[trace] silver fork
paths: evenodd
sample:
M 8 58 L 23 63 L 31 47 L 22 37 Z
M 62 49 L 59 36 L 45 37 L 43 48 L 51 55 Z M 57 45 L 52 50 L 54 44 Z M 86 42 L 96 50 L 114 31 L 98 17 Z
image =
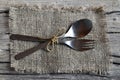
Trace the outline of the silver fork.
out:
M 73 49 L 79 51 L 83 51 L 91 49 L 95 48 L 94 47 L 95 40 L 94 42 L 94 40 L 84 39 L 73 39 L 71 40 L 59 40 L 60 45 L 61 44 L 64 44 Z
M 89 50 L 94 48 L 94 40 L 84 39 L 75 39 L 69 40 L 59 39 L 59 44 L 64 44 L 73 49 L 79 51 L 84 51 Z M 42 43 L 40 43 L 32 48 L 28 49 L 23 52 L 20 53 L 15 56 L 15 59 L 18 60 L 27 56 L 40 49 L 46 49 L 46 47 L 50 41 L 49 40 Z

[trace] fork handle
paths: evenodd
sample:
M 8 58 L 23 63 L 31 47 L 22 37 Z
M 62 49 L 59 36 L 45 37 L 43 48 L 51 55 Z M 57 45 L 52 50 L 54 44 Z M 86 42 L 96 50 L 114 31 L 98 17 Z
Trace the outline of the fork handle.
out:
M 37 45 L 22 52 L 17 54 L 16 56 L 15 54 L 15 59 L 18 60 L 19 60 L 31 54 L 40 49 L 45 49 L 47 45 L 49 42 L 50 41 L 47 41 L 43 43 L 40 43 Z
M 17 40 L 26 41 L 39 42 L 43 42 L 47 40 L 51 40 L 49 39 L 45 39 L 37 37 L 29 36 L 17 34 L 12 34 L 11 36 L 10 34 L 10 39 L 13 40 Z

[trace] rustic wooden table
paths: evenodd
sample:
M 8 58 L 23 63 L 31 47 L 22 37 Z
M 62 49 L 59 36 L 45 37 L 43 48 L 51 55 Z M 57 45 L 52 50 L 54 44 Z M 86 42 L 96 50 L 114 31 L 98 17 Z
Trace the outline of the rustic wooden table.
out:
M 93 1 L 89 0 L 0 0 L 0 80 L 46 80 L 60 80 L 58 79 L 67 80 L 65 79 L 70 80 L 68 79 L 73 80 L 119 80 L 120 76 L 120 21 L 120 0 L 91 0 Z M 8 20 L 9 16 L 7 11 L 9 6 L 15 3 L 17 4 L 26 3 L 30 5 L 33 4 L 41 4 L 39 3 L 48 4 L 48 3 L 50 4 L 75 5 L 75 6 L 79 5 L 84 6 L 99 6 L 104 5 L 105 7 L 106 12 L 111 12 L 106 15 L 107 17 L 107 26 L 108 26 L 106 30 L 107 37 L 109 38 L 109 44 L 111 53 L 112 52 L 110 68 L 109 75 L 107 76 L 88 75 L 86 74 L 41 74 L 43 75 L 37 74 L 26 74 L 18 73 L 11 69 L 10 68 L 10 61 L 9 46 L 10 40 L 9 42 L 9 37 Z

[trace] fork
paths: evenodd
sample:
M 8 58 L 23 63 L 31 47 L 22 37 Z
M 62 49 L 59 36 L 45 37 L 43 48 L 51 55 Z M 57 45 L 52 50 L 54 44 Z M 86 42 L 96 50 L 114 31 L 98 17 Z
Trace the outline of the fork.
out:
M 94 40 L 84 39 L 71 39 L 73 40 L 69 39 L 69 40 L 59 38 L 58 44 L 62 44 L 63 46 L 63 44 L 75 50 L 80 51 L 84 51 L 89 50 L 94 48 Z M 27 56 L 40 49 L 46 49 L 46 47 L 50 41 L 49 38 L 47 41 L 40 43 L 37 45 L 31 48 L 24 51 L 25 52 L 20 52 L 19 54 L 15 55 L 15 59 L 18 60 Z M 49 47 L 52 47 L 50 44 Z M 34 41 L 36 41 L 35 39 Z

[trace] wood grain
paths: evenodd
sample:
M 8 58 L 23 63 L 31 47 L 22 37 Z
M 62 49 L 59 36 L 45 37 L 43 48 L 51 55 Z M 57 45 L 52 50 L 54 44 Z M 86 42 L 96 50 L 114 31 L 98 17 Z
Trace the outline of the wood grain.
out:
M 44 75 L 13 75 L 8 75 L 11 74 L 13 70 L 12 70 L 8 68 L 10 64 L 9 56 L 10 56 L 8 52 L 7 51 L 6 52 L 7 48 L 6 46 L 6 50 L 2 50 L 0 49 L 0 67 L 0 79 L 7 80 L 37 80 L 41 79 L 45 80 L 53 79 L 58 80 L 64 79 L 62 80 L 67 80 L 71 79 L 74 80 L 78 79 L 78 80 L 82 79 L 97 80 L 119 80 L 120 71 L 120 67 L 119 65 L 115 65 L 111 63 L 111 66 L 114 66 L 111 68 L 110 75 L 113 76 L 108 78 L 106 77 L 101 77 L 88 75 L 78 74 L 67 74 L 51 75 L 48 74 Z M 0 10 L 8 10 L 10 4 L 14 4 L 16 2 L 22 3 L 26 3 L 30 5 L 33 4 L 38 4 L 42 3 L 47 4 L 50 2 L 52 4 L 73 5 L 81 5 L 87 4 L 88 6 L 92 5 L 105 5 L 105 8 L 107 12 L 115 10 L 119 10 L 120 2 L 120 0 L 95 0 L 91 1 L 87 0 L 80 1 L 74 0 L 75 1 L 69 0 L 70 1 L 66 0 L 60 1 L 56 0 L 56 2 L 52 0 L 43 0 L 45 1 L 39 0 L 24 0 L 18 1 L 20 0 L 12 1 L 14 0 L 9 0 L 3 1 L 5 0 L 0 0 Z M 111 32 L 107 34 L 110 42 L 110 47 L 113 55 L 115 55 L 119 56 L 120 54 L 120 48 L 119 43 L 120 45 L 120 39 L 119 37 L 120 33 L 116 33 L 116 32 L 120 32 L 120 26 L 119 28 L 120 23 L 119 22 L 120 16 L 115 13 L 116 14 L 107 15 L 108 22 L 108 26 L 106 30 L 106 32 Z M 0 24 L 0 35 L 2 36 L 6 36 L 6 33 L 10 33 L 9 32 L 7 24 L 8 25 L 7 23 L 3 23 L 4 24 Z M 2 18 L 2 22 L 4 21 L 4 22 L 8 21 L 8 14 L 4 13 L 5 14 L 0 14 L 1 17 L 5 17 L 6 18 Z M 1 43 L 6 43 L 6 41 L 4 42 L 4 39 L 3 39 Z M 3 47 L 7 45 L 3 45 L 2 45 Z M 116 59 L 116 57 L 112 58 L 115 59 Z M 4 37 L 1 38 L 0 36 L 0 40 L 1 39 Z M 17 74 L 16 71 L 15 74 Z M 117 59 L 119 59 L 118 57 Z M 114 61 L 113 59 L 112 61 Z M 114 20 L 115 19 L 117 20 Z M 9 63 L 6 63 L 7 62 Z

